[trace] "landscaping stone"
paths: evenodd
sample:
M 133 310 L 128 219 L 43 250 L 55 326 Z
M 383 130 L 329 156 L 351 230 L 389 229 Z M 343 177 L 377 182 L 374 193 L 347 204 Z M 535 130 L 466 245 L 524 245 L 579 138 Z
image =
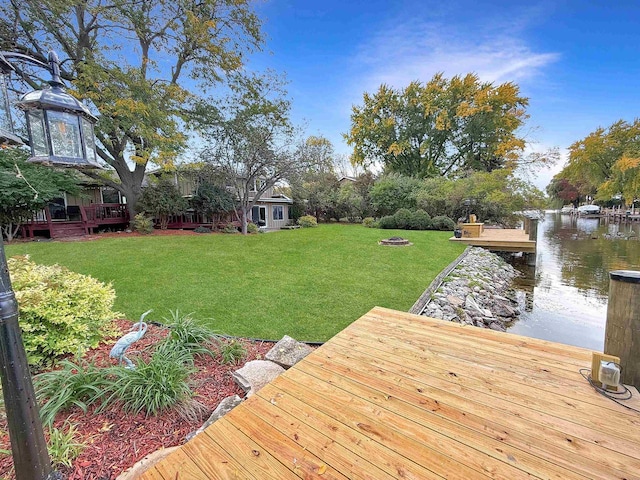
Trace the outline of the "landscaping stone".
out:
M 237 384 L 247 393 L 247 397 L 252 395 L 278 376 L 286 370 L 280 366 L 273 362 L 265 360 L 254 360 L 247 363 L 241 368 L 233 373 L 232 377 Z
M 242 402 L 242 397 L 241 399 L 238 395 L 235 395 L 224 398 L 216 408 L 209 418 L 201 427 L 194 431 L 190 433 L 185 437 L 186 441 L 190 440 L 226 414 Z
M 286 369 L 287 369 L 294 365 L 313 351 L 309 346 L 304 343 L 297 341 L 291 337 L 285 335 L 281 340 L 277 342 L 273 348 L 266 354 L 265 359 L 275 363 Z
M 499 256 L 480 248 L 472 248 L 466 256 L 446 278 L 422 311 L 422 315 L 454 322 L 488 328 L 499 331 L 506 331 L 507 326 L 518 317 L 519 312 L 517 300 L 511 288 L 511 282 L 519 273 Z

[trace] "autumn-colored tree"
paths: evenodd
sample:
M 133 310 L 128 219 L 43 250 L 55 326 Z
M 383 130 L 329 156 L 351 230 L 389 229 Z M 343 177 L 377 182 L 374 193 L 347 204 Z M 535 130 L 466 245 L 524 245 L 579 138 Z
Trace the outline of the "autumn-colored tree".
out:
M 565 178 L 578 187 L 581 194 L 592 194 L 598 192 L 598 197 L 602 198 L 607 195 L 622 193 L 626 179 L 634 177 L 631 173 L 625 174 L 628 170 L 633 170 L 633 162 L 628 162 L 622 158 L 634 159 L 640 145 L 640 119 L 631 123 L 620 120 L 605 128 L 600 127 L 583 139 L 576 142 L 569 147 L 569 161 L 562 171 L 556 177 Z M 619 161 L 623 161 L 616 168 L 616 172 L 613 171 L 614 167 Z M 614 182 L 612 175 L 617 178 Z
M 619 160 L 615 162 L 611 170 L 611 176 L 599 187 L 597 198 L 603 200 L 607 200 L 616 195 L 620 194 L 624 200 L 626 205 L 632 205 L 635 199 L 640 198 L 640 152 L 636 152 L 623 155 Z
M 354 149 L 352 161 L 365 166 L 381 161 L 386 171 L 414 177 L 431 177 L 463 170 L 491 171 L 503 167 L 513 168 L 518 165 L 525 147 L 525 140 L 516 133 L 528 117 L 525 111 L 529 99 L 520 95 L 519 86 L 510 82 L 499 85 L 480 81 L 477 75 L 456 76 L 449 80 L 437 73 L 428 83 L 413 82 L 400 91 L 383 84 L 375 94 L 364 93 L 362 106 L 353 106 L 350 131 L 343 136 Z
M 580 191 L 579 187 L 575 185 L 565 178 L 558 177 L 553 179 L 546 188 L 547 194 L 553 199 L 555 199 L 563 204 L 570 203 L 577 207 L 579 202 L 580 195 Z
M 3 14 L 0 20 L 0 50 L 17 51 L 45 62 L 48 48 L 54 48 L 61 56 L 62 77 L 71 85 L 71 92 L 95 107 L 100 116 L 96 129 L 100 158 L 114 168 L 118 175 L 119 182 L 104 177 L 103 181 L 123 193 L 133 214 L 147 165 L 151 163 L 168 168 L 186 143 L 185 127 L 188 123 L 188 107 L 196 92 L 203 91 L 222 79 L 226 73 L 236 71 L 242 67 L 244 54 L 262 46 L 261 22 L 252 10 L 250 0 L 2 0 Z M 40 88 L 40 83 L 17 65 L 18 76 L 33 88 Z

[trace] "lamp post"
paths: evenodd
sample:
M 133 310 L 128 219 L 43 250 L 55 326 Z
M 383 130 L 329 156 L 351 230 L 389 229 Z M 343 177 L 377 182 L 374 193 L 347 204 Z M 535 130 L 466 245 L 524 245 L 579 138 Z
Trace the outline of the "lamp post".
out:
M 6 85 L 6 78 L 14 69 L 9 60 L 27 62 L 49 70 L 52 76 L 49 87 L 23 95 L 17 106 L 25 111 L 31 150 L 29 161 L 57 166 L 83 168 L 101 168 L 97 162 L 93 126 L 96 119 L 82 103 L 64 91 L 64 85 L 61 80 L 58 59 L 54 52 L 49 52 L 48 65 L 25 55 L 9 52 L 0 52 L 0 67 L 2 75 L 1 102 L 2 108 L 0 122 L 0 143 L 3 147 L 23 144 L 22 140 L 14 133 L 9 100 Z M 52 470 L 18 321 L 18 305 L 11 284 L 2 239 L 0 235 L 0 372 L 15 471 L 17 480 L 40 480 L 57 478 L 58 474 Z

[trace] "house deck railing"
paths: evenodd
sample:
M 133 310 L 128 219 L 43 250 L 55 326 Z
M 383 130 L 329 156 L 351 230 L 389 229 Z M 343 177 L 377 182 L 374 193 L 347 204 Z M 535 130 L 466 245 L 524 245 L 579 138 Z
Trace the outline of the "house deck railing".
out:
M 125 225 L 129 223 L 129 216 L 126 204 L 114 203 L 106 203 L 102 204 L 93 204 L 85 206 L 69 206 L 64 209 L 62 218 L 53 218 L 48 207 L 35 213 L 32 218 L 26 220 L 22 226 L 22 233 L 25 238 L 33 238 L 36 232 L 48 233 L 51 238 L 79 235 L 84 235 L 93 233 L 95 229 L 105 225 Z

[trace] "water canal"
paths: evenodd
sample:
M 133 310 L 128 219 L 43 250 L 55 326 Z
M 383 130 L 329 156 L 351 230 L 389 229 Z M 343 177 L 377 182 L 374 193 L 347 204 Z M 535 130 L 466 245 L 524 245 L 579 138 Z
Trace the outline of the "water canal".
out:
M 510 332 L 537 338 L 603 351 L 609 283 L 609 271 L 623 269 L 640 270 L 640 224 L 618 224 L 598 218 L 580 218 L 548 212 L 538 228 L 538 250 L 536 267 L 517 266 L 525 273 L 517 282 L 518 296 L 522 312 L 519 320 L 510 328 Z

